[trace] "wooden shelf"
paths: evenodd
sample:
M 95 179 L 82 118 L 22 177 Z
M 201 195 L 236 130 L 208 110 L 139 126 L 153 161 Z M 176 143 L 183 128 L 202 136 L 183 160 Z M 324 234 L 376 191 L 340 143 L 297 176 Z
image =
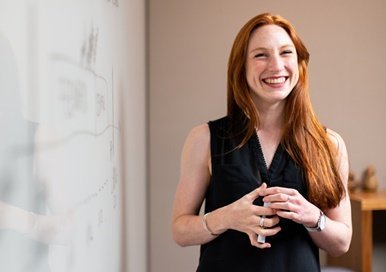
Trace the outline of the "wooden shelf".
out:
M 359 191 L 359 192 L 350 193 L 350 197 L 351 201 L 355 201 L 360 203 L 361 207 L 361 210 L 386 210 L 386 191 L 381 191 L 372 193 L 368 192 Z

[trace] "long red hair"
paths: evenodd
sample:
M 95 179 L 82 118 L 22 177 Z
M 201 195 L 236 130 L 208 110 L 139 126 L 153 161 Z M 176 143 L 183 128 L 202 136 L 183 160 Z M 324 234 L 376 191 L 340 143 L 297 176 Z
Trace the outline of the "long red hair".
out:
M 244 145 L 255 133 L 255 129 L 259 127 L 259 112 L 252 99 L 251 92 L 246 77 L 246 61 L 248 44 L 252 33 L 258 28 L 265 25 L 272 24 L 282 27 L 288 34 L 295 46 L 298 58 L 299 80 L 287 98 L 284 110 L 284 121 L 283 134 L 281 143 L 294 161 L 304 169 L 308 190 L 308 199 L 323 210 L 337 206 L 345 194 L 345 190 L 339 172 L 336 160 L 337 154 L 337 149 L 329 138 L 324 127 L 317 118 L 314 112 L 309 95 L 308 72 L 309 53 L 293 27 L 287 20 L 280 16 L 265 13 L 257 16 L 248 21 L 239 32 L 235 39 L 228 62 L 227 99 L 228 114 L 235 122 L 244 124 L 245 131 L 241 132 L 243 136 L 240 146 Z

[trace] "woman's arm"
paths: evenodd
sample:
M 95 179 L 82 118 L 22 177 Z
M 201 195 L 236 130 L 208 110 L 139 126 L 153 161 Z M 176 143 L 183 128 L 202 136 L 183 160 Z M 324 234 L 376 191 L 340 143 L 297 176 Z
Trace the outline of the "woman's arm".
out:
M 325 211 L 327 217 L 326 224 L 326 228 L 321 232 L 310 232 L 311 237 L 315 243 L 317 245 L 333 256 L 338 256 L 347 252 L 351 242 L 352 234 L 352 230 L 351 207 L 348 189 L 348 183 L 349 167 L 348 156 L 346 146 L 343 140 L 339 134 L 329 129 L 328 130 L 328 134 L 333 143 L 335 143 L 338 153 L 338 159 L 337 159 L 340 175 L 345 188 L 345 197 L 340 202 L 338 206 L 332 209 Z
M 203 202 L 210 179 L 210 134 L 208 125 L 204 124 L 193 129 L 189 134 L 186 140 L 182 151 L 181 160 L 180 179 L 176 190 L 172 216 L 172 227 L 173 237 L 177 244 L 184 246 L 206 243 L 216 237 L 209 234 L 203 227 L 202 220 L 198 215 L 201 206 Z M 207 219 L 208 226 L 210 223 L 210 216 Z
M 337 159 L 340 175 L 345 188 L 345 195 L 337 207 L 323 211 L 326 216 L 325 228 L 319 232 L 309 232 L 312 239 L 317 246 L 333 256 L 338 256 L 347 252 L 351 242 L 352 233 L 351 210 L 349 195 L 347 188 L 349 168 L 347 151 L 343 139 L 334 131 L 328 129 L 328 134 L 332 141 L 336 145 L 338 152 L 338 157 Z M 307 201 L 297 190 L 280 187 L 272 187 L 265 190 L 263 201 L 271 202 L 271 207 L 277 210 L 277 215 L 284 218 L 290 219 L 298 223 L 308 227 L 316 227 L 320 214 L 320 209 L 313 204 Z
M 279 222 L 279 218 L 276 216 L 264 220 L 264 228 L 259 226 L 260 216 L 265 215 L 273 215 L 274 211 L 270 208 L 266 208 L 254 205 L 253 202 L 266 187 L 264 184 L 231 204 L 220 208 L 211 212 L 206 218 L 207 230 L 203 223 L 203 216 L 199 216 L 199 211 L 205 197 L 205 194 L 209 184 L 211 175 L 210 134 L 208 124 L 195 127 L 189 134 L 186 140 L 182 153 L 180 178 L 175 195 L 172 218 L 172 227 L 173 237 L 177 244 L 184 246 L 203 244 L 215 239 L 218 235 L 229 229 L 233 229 L 246 233 L 249 237 L 252 245 L 262 248 L 271 246 L 267 243 L 257 243 L 257 234 L 268 236 L 276 234 L 281 229 L 274 226 Z

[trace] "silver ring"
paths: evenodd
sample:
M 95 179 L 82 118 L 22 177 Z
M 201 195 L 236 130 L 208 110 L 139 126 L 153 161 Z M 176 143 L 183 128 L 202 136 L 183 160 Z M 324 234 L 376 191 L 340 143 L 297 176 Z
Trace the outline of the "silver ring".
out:
M 287 202 L 291 201 L 290 200 L 290 196 L 288 194 Z
M 259 226 L 262 228 L 264 228 L 264 223 L 265 217 L 264 216 L 260 216 Z

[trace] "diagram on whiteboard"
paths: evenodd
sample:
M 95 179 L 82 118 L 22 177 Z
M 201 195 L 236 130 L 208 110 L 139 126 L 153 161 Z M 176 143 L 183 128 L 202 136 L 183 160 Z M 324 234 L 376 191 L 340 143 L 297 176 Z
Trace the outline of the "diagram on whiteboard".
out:
M 123 60 L 120 55 L 120 19 L 121 13 L 119 0 L 75 1 L 25 1 L 24 16 L 20 24 L 23 31 L 19 36 L 12 37 L 13 18 L 4 28 L 10 37 L 10 43 L 16 52 L 28 51 L 25 59 L 14 61 L 22 73 L 18 80 L 22 81 L 21 88 L 28 93 L 28 106 L 34 110 L 34 134 L 15 148 L 21 151 L 14 156 L 28 157 L 34 182 L 41 188 L 39 196 L 40 205 L 44 205 L 44 211 L 36 212 L 24 207 L 17 207 L 0 198 L 0 208 L 7 211 L 8 217 L 2 216 L 2 228 L 15 230 L 30 238 L 47 245 L 47 264 L 40 271 L 66 272 L 89 271 L 120 271 L 121 258 L 122 206 L 120 152 L 120 119 L 119 100 L 122 92 L 117 88 Z

